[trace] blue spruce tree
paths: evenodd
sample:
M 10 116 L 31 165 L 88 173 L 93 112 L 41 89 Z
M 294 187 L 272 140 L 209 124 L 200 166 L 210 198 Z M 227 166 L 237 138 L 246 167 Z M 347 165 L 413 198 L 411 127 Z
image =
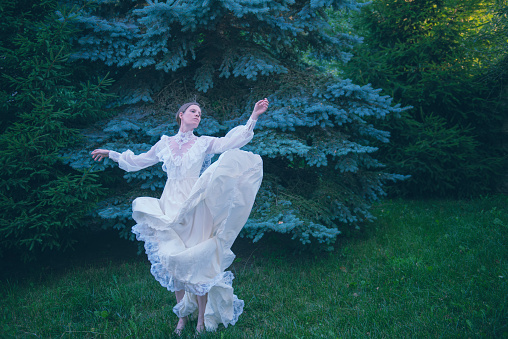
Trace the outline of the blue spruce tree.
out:
M 109 187 L 122 186 L 111 192 L 111 197 L 100 204 L 97 214 L 108 221 L 106 227 L 117 227 L 125 237 L 130 235 L 130 203 L 134 197 L 145 195 L 159 196 L 165 181 L 164 173 L 156 166 L 139 172 L 123 174 L 129 185 L 112 178 L 119 173 L 111 161 L 94 165 L 89 155 L 91 148 L 100 147 L 122 151 L 128 148 L 136 152 L 144 152 L 163 135 L 178 131 L 173 115 L 181 103 L 197 99 L 204 107 L 204 117 L 197 133 L 221 136 L 230 128 L 246 121 L 256 99 L 267 97 L 271 103 L 269 111 L 258 121 L 254 140 L 244 148 L 263 155 L 265 176 L 252 213 L 241 235 L 257 241 L 267 232 L 287 233 L 304 244 L 318 242 L 330 246 L 341 232 L 348 232 L 373 218 L 368 208 L 384 193 L 382 187 L 384 181 L 402 179 L 399 175 L 383 173 L 383 166 L 372 156 L 376 149 L 372 145 L 374 141 L 389 142 L 389 134 L 374 127 L 374 122 L 390 114 L 397 115 L 404 109 L 391 104 L 391 99 L 370 86 L 357 86 L 349 80 L 331 76 L 304 60 L 327 60 L 347 62 L 351 55 L 349 51 L 360 39 L 349 35 L 330 33 L 326 11 L 339 9 L 358 10 L 360 5 L 353 0 L 256 0 L 151 1 L 117 0 L 102 0 L 97 7 L 83 9 L 76 13 L 76 22 L 83 35 L 76 37 L 73 59 L 109 70 L 116 80 L 114 87 L 118 99 L 110 104 L 120 112 L 115 117 L 86 132 L 88 142 L 81 150 L 69 149 L 67 156 L 72 167 L 106 171 Z

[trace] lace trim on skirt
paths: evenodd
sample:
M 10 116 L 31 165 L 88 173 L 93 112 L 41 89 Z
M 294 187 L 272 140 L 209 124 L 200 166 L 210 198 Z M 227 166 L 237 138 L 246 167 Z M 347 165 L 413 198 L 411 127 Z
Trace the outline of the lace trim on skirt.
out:
M 151 273 L 159 283 L 170 291 L 184 290 L 197 295 L 204 295 L 209 292 L 210 289 L 222 281 L 231 287 L 234 276 L 230 271 L 221 272 L 211 280 L 200 284 L 193 284 L 184 282 L 174 278 L 161 262 L 158 254 L 159 248 L 158 244 L 150 240 L 150 235 L 152 235 L 156 232 L 148 226 L 139 224 L 138 224 L 133 227 L 132 231 L 136 236 L 137 240 L 144 242 L 145 251 L 149 260 L 151 263 Z

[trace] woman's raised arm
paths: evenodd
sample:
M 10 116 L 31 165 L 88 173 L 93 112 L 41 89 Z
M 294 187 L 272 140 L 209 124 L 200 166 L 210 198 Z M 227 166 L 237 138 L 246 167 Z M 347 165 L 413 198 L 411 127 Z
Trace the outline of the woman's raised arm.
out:
M 235 148 L 240 148 L 246 145 L 252 138 L 254 134 L 253 130 L 256 124 L 258 117 L 268 109 L 269 102 L 266 98 L 258 101 L 255 105 L 250 118 L 246 125 L 236 127 L 229 131 L 225 137 L 219 138 L 212 138 L 207 149 L 206 153 L 213 154 L 223 153 L 227 150 Z

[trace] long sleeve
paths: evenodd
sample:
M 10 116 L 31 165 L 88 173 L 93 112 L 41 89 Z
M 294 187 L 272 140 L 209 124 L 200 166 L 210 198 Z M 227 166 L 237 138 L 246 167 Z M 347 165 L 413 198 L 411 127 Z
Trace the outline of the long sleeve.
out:
M 234 128 L 227 133 L 226 136 L 219 138 L 211 138 L 212 140 L 210 142 L 206 153 L 211 154 L 223 153 L 227 150 L 236 148 L 240 148 L 246 145 L 252 139 L 254 134 L 253 130 L 256 124 L 256 120 L 249 119 L 246 125 L 239 126 Z
M 126 171 L 130 172 L 137 171 L 142 169 L 153 165 L 160 161 L 156 154 L 156 145 L 154 145 L 149 151 L 138 155 L 135 155 L 130 149 L 122 153 L 119 153 L 115 151 L 110 151 L 109 158 L 118 163 L 120 168 Z

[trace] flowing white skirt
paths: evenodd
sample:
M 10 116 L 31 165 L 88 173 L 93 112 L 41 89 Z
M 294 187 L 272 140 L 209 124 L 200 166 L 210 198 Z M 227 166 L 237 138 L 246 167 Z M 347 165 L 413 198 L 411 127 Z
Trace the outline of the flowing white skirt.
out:
M 145 197 L 135 199 L 133 203 L 133 217 L 137 224 L 132 228 L 138 240 L 145 242 L 145 250 L 152 265 L 151 272 L 160 283 L 170 291 L 185 290 L 185 297 L 172 309 L 180 318 L 197 312 L 197 295 L 209 294 L 205 313 L 205 326 L 208 331 L 214 331 L 221 322 L 225 326 L 234 325 L 243 311 L 244 302 L 234 295 L 232 286 L 233 274 L 226 270 L 232 263 L 235 257 L 231 249 L 232 245 L 248 218 L 262 179 L 262 161 L 260 155 L 235 149 L 223 153 L 198 179 L 168 180 L 163 194 L 160 199 Z

